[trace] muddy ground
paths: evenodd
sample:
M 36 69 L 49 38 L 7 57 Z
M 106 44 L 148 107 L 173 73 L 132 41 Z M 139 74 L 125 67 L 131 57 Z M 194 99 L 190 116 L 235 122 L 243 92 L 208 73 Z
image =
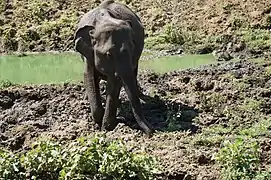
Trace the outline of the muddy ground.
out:
M 145 149 L 149 154 L 157 156 L 160 160 L 165 175 L 170 179 L 219 179 L 219 169 L 211 157 L 220 147 L 220 143 L 217 139 L 204 143 L 204 129 L 220 125 L 225 129 L 232 128 L 220 137 L 225 137 L 238 133 L 240 128 L 250 127 L 261 119 L 266 119 L 270 117 L 271 109 L 271 82 L 270 61 L 255 63 L 244 61 L 242 62 L 230 62 L 205 66 L 198 68 L 158 75 L 151 72 L 142 71 L 138 77 L 144 97 L 142 96 L 144 113 L 157 132 L 150 138 L 145 137 L 136 127 L 133 123 L 133 118 L 124 90 L 121 94 L 122 105 L 119 113 L 126 118 L 126 124 L 120 123 L 114 131 L 106 133 L 109 138 L 122 138 L 130 145 L 134 145 L 136 150 Z M 66 142 L 82 135 L 92 134 L 100 132 L 90 118 L 90 108 L 88 102 L 84 97 L 85 90 L 82 83 L 77 84 L 47 85 L 11 87 L 0 90 L 0 141 L 2 146 L 13 151 L 21 151 L 29 149 L 32 142 L 41 136 L 50 136 Z M 270 133 L 260 137 L 262 156 L 261 164 L 263 169 L 271 170 L 271 155 L 270 150 L 271 146 Z M 247 106 L 243 105 L 249 101 L 253 102 L 257 105 Z M 203 140 L 198 140 L 201 136 Z M 244 107 L 239 109 L 236 107 Z

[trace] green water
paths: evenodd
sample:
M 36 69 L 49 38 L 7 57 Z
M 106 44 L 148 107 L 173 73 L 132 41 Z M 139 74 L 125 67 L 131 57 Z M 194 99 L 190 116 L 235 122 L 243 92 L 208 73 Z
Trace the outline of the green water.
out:
M 4 80 L 8 80 L 14 83 L 26 84 L 27 83 L 41 84 L 46 83 L 55 83 L 71 81 L 81 81 L 83 76 L 83 65 L 82 61 L 80 57 L 77 53 L 63 53 L 59 54 L 45 53 L 30 55 L 24 57 L 20 57 L 13 55 L 4 56 L 0 56 L 0 81 Z M 173 56 L 156 58 L 152 60 L 140 60 L 139 65 L 139 69 L 149 69 L 155 72 L 161 73 L 180 69 L 196 67 L 203 64 L 217 63 L 216 62 L 211 54 L 207 55 L 195 55 Z M 151 53 L 143 53 L 143 56 L 147 56 L 152 55 Z
M 53 83 L 77 80 L 81 80 L 82 76 L 82 71 L 83 65 L 81 59 L 74 55 L 70 53 L 56 54 L 48 54 L 40 53 L 42 54 L 30 55 L 23 57 L 18 57 L 13 55 L 9 56 L 0 56 L 0 80 L 8 80 L 15 83 L 32 83 L 36 84 L 47 83 Z
M 151 60 L 142 61 L 140 64 L 141 69 L 142 68 L 145 68 L 153 70 L 154 72 L 163 73 L 175 70 L 190 68 L 194 68 L 199 66 L 213 63 L 217 63 L 212 54 L 207 54 L 209 55 L 189 55 L 177 56 L 173 56 L 163 57 Z

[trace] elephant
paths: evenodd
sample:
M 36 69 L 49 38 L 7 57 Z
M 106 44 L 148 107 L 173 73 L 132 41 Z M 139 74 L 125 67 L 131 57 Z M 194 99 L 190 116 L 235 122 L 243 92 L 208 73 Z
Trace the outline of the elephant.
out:
M 136 122 L 141 130 L 146 134 L 150 136 L 154 131 L 150 124 L 146 119 L 143 113 L 142 107 L 139 96 L 140 92 L 139 91 L 137 79 L 138 69 L 138 62 L 144 47 L 144 37 L 145 35 L 144 28 L 139 17 L 127 6 L 125 4 L 114 2 L 114 0 L 104 0 L 100 5 L 84 14 L 79 21 L 75 33 L 74 38 L 75 50 L 79 52 L 84 62 L 84 84 L 88 100 L 89 99 L 92 118 L 99 126 L 101 130 L 108 131 L 113 131 L 119 122 L 120 117 L 117 117 L 117 109 L 120 104 L 119 100 L 120 90 L 123 85 L 130 102 Z M 105 109 L 102 105 L 99 83 L 101 79 L 106 81 L 106 98 Z

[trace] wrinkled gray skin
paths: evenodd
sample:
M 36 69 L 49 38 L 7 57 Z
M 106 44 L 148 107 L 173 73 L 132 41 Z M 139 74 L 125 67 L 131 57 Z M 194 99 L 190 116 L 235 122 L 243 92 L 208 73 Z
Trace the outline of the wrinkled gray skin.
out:
M 113 130 L 118 123 L 116 114 L 119 103 L 119 97 L 121 86 L 123 85 L 131 103 L 135 118 L 139 126 L 147 135 L 151 135 L 153 131 L 151 127 L 145 119 L 143 114 L 139 96 L 139 90 L 137 84 L 138 61 L 141 55 L 144 45 L 144 29 L 137 15 L 130 10 L 126 5 L 116 3 L 112 0 L 108 0 L 101 3 L 100 6 L 90 11 L 83 16 L 79 22 L 75 35 L 75 48 L 80 54 L 85 63 L 84 78 L 84 82 L 88 98 L 90 102 L 92 117 L 95 122 L 99 124 L 102 130 Z M 99 90 L 99 82 L 102 79 L 107 81 L 106 92 L 106 101 L 105 110 L 102 106 L 101 101 L 101 96 Z

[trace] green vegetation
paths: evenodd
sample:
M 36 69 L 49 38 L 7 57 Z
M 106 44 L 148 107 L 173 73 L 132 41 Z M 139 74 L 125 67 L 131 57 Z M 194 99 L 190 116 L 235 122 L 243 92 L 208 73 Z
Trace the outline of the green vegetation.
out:
M 270 119 L 262 119 L 257 122 L 253 123 L 250 127 L 246 128 L 240 130 L 240 135 L 243 135 L 248 136 L 253 138 L 257 138 L 263 136 L 261 137 L 266 136 L 270 136 L 271 134 L 271 130 L 270 132 L 271 127 L 271 123 Z
M 236 142 L 225 141 L 224 146 L 216 155 L 216 159 L 219 163 L 221 167 L 222 171 L 221 172 L 221 176 L 223 180 L 248 180 L 252 179 L 259 180 L 265 180 L 271 178 L 271 172 L 264 172 L 260 171 L 260 148 L 258 142 L 252 142 L 248 139 L 238 138 L 234 141 Z
M 270 130 L 271 126 L 270 118 L 262 118 L 253 123 L 249 125 L 241 125 L 237 127 L 235 127 L 229 123 L 230 124 L 226 126 L 220 125 L 213 125 L 209 127 L 204 128 L 200 134 L 196 134 L 191 140 L 191 144 L 193 145 L 210 146 L 217 146 L 221 144 L 224 140 L 234 138 L 239 136 L 242 137 L 249 137 L 252 139 L 256 139 L 262 137 L 269 137 L 271 134 Z M 237 121 L 239 119 L 236 119 L 235 125 L 240 123 L 242 123 Z
M 63 8 L 64 2 L 60 1 L 51 0 L 47 1 L 35 0 L 30 1 L 18 1 L 11 4 L 10 3 L 9 8 L 14 12 L 9 18 L 4 16 L 4 21 L 10 20 L 10 23 L 4 23 L 4 26 L 1 26 L 0 31 L 2 39 L 3 47 L 2 51 L 8 52 L 17 51 L 33 51 L 56 50 L 64 50 L 68 44 L 68 40 L 71 40 L 71 36 L 74 30 L 74 26 L 78 20 L 77 13 L 74 9 L 67 11 L 59 10 Z
M 113 180 L 137 179 L 142 180 L 153 179 L 154 173 L 158 172 L 158 165 L 155 158 L 150 157 L 143 153 L 136 153 L 132 152 L 124 145 L 122 141 L 117 140 L 113 141 L 109 141 L 105 136 L 98 136 L 90 139 L 87 137 L 81 137 L 75 142 L 68 145 L 61 144 L 52 140 L 41 140 L 34 144 L 31 150 L 23 154 L 16 154 L 3 150 L 0 151 L 0 177 L 4 179 L 52 179 L 115 179 Z
M 246 44 L 247 44 L 250 49 L 260 50 L 264 50 L 269 49 L 270 51 L 271 43 L 271 34 L 269 29 L 247 29 L 245 30 L 241 30 L 238 32 L 237 33 L 238 36 L 242 37 L 242 38 Z
M 5 88 L 15 85 L 15 84 L 8 80 L 1 80 L 0 83 L 0 89 L 3 88 Z
M 233 126 L 214 125 L 201 130 L 202 132 L 188 139 L 188 142 L 195 146 L 218 147 L 222 147 L 213 157 L 215 158 L 216 162 L 221 168 L 221 175 L 220 175 L 223 180 L 248 180 L 252 179 L 259 180 L 266 180 L 271 178 L 271 172 L 261 170 L 260 163 L 260 149 L 259 145 L 260 141 L 260 137 L 267 137 L 271 136 L 270 131 L 271 126 L 270 119 L 262 119 L 255 123 L 250 126 L 248 125 L 245 127 L 235 128 Z
M 165 25 L 160 33 L 154 36 L 149 37 L 145 39 L 145 48 L 150 49 L 160 50 L 167 49 L 173 49 L 177 47 L 182 47 L 185 51 L 186 52 L 192 54 L 207 54 L 211 53 L 214 49 L 216 47 L 220 44 L 224 43 L 223 39 L 223 35 L 211 35 L 203 36 L 198 33 L 172 23 Z
M 225 136 L 231 132 L 232 132 L 232 127 L 228 127 L 226 128 L 220 125 L 216 125 L 205 128 L 201 131 L 203 132 L 194 136 L 191 142 L 192 145 L 201 146 L 216 146 L 221 144 L 226 138 Z
M 244 40 L 247 45 L 252 49 L 257 49 L 270 50 L 270 35 L 269 31 L 271 20 L 269 11 L 266 5 L 270 0 L 256 1 L 237 2 L 232 2 L 210 1 L 210 7 L 199 1 L 192 2 L 188 0 L 178 2 L 155 0 L 147 0 L 143 2 L 138 0 L 133 1 L 119 0 L 121 2 L 125 3 L 139 15 L 148 34 L 146 41 L 146 47 L 153 49 L 166 49 L 175 46 L 183 46 L 186 52 L 199 53 L 208 53 L 221 44 L 221 39 L 230 34 L 235 35 L 230 39 Z M 23 0 L 19 1 L 1 1 L 0 8 L 0 27 L 1 41 L 0 52 L 21 51 L 36 51 L 59 50 L 65 50 L 72 49 L 72 44 L 73 34 L 80 16 L 98 5 L 101 1 L 91 0 L 84 0 L 76 1 L 70 0 L 64 1 L 50 0 L 46 1 L 38 0 Z M 204 23 L 201 22 L 204 18 Z M 221 12 L 221 14 L 214 13 Z M 228 16 L 224 15 L 231 14 Z
M 265 68 L 266 72 L 267 75 L 271 75 L 271 66 L 268 66 Z
M 167 24 L 169 25 L 165 25 L 163 32 L 162 32 L 157 36 L 151 37 L 146 39 L 145 43 L 145 47 L 149 49 L 167 49 L 163 46 L 172 45 L 183 45 L 188 39 L 188 35 L 183 32 L 182 31 L 179 27 L 175 26 L 172 24 Z
M 261 103 L 260 101 L 254 99 L 246 98 L 243 103 L 242 105 L 241 103 L 241 105 L 237 107 L 239 111 L 243 113 L 247 111 L 250 112 L 254 112 L 254 113 L 258 111 L 260 111 Z
M 203 2 L 199 0 L 192 1 L 188 0 L 178 1 L 147 0 L 143 1 L 119 0 L 128 4 L 140 17 L 148 35 L 145 41 L 145 48 L 158 50 L 182 48 L 186 54 L 182 56 L 155 57 L 156 53 L 144 52 L 143 57 L 151 57 L 150 60 L 141 60 L 139 65 L 141 69 L 148 69 L 156 73 L 164 73 L 176 70 L 195 67 L 216 62 L 214 58 L 210 53 L 217 48 L 228 48 L 230 44 L 234 53 L 244 50 L 248 53 L 256 54 L 271 53 L 271 20 L 269 0 L 255 1 L 257 0 L 243 1 L 235 0 L 231 1 L 209 0 Z M 199 108 L 209 115 L 205 120 L 194 118 L 192 122 L 203 121 L 198 123 L 203 128 L 195 134 L 189 135 L 185 139 L 189 147 L 207 147 L 211 150 L 219 150 L 215 159 L 221 169 L 221 177 L 225 180 L 262 180 L 271 179 L 271 172 L 262 171 L 260 165 L 260 145 L 261 138 L 270 138 L 271 120 L 263 112 L 265 103 L 263 98 L 254 96 L 246 97 L 246 92 L 250 91 L 253 85 L 250 81 L 257 78 L 271 75 L 271 66 L 265 66 L 265 73 L 250 77 L 236 78 L 234 74 L 227 73 L 219 83 L 214 85 L 214 89 L 225 81 L 231 82 L 222 93 L 219 89 L 205 90 L 199 90 L 196 83 L 187 87 L 197 91 L 190 99 L 199 98 Z M 44 140 L 36 142 L 30 151 L 15 153 L 0 149 L 0 179 L 117 179 L 152 179 L 159 168 L 156 159 L 147 155 L 133 152 L 121 141 L 110 141 L 103 137 L 97 137 L 90 139 L 84 137 L 66 145 L 52 140 Z M 66 0 L 30 0 L 11 1 L 1 0 L 0 5 L 0 53 L 57 50 L 64 51 L 73 49 L 72 39 L 76 24 L 81 15 L 99 4 L 97 0 Z M 38 84 L 82 81 L 83 75 L 83 63 L 78 54 L 66 52 L 58 54 L 47 53 L 22 56 L 12 55 L 0 56 L 0 89 L 20 84 Z M 185 112 L 180 110 L 168 109 L 166 131 L 180 131 L 185 123 Z M 266 63 L 263 58 L 251 59 L 252 62 Z M 4 99 L 3 103 L 8 103 L 9 99 Z M 170 132 L 165 134 L 170 137 Z M 166 92 L 169 97 L 170 92 Z

